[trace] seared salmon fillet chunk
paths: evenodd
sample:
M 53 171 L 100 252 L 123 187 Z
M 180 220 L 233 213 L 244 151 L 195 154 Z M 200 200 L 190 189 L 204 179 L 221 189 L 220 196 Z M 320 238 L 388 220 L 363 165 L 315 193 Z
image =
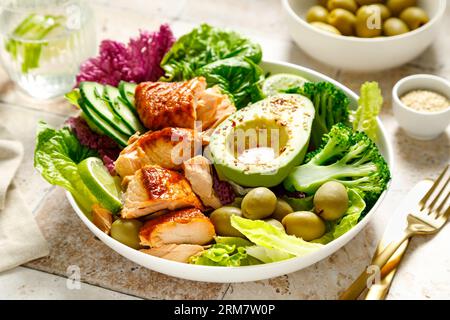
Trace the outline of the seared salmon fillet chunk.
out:
M 122 150 L 118 158 L 115 163 L 115 170 L 118 175 L 122 177 L 132 175 L 138 170 L 146 165 L 155 164 L 168 169 L 180 170 L 183 161 L 188 159 L 201 152 L 202 144 L 202 140 L 201 136 L 190 129 L 180 128 L 173 128 L 171 127 L 160 130 L 146 133 L 139 137 L 131 144 Z
M 183 167 L 184 175 L 190 183 L 193 190 L 200 199 L 205 206 L 210 207 L 216 209 L 222 206 L 219 198 L 213 188 L 213 182 L 212 167 L 209 160 L 203 156 L 199 155 L 185 161 L 184 160 Z
M 218 87 L 208 88 L 204 77 L 198 77 L 187 81 L 181 82 L 143 82 L 138 85 L 135 92 L 136 109 L 141 121 L 145 127 L 151 130 L 158 130 L 167 127 L 177 127 L 193 129 L 200 127 L 195 121 L 200 121 L 203 130 L 216 126 L 229 115 L 236 111 L 236 109 L 229 99 L 227 95 L 223 94 Z
M 189 207 L 199 208 L 203 207 L 200 201 L 192 190 L 191 186 L 184 176 L 178 172 L 163 168 L 157 165 L 148 165 L 136 171 L 134 175 L 130 177 L 124 196 L 124 205 L 120 215 L 127 219 L 140 217 L 146 215 L 165 209 L 172 210 Z
M 139 234 L 141 243 L 143 245 L 153 247 L 159 247 L 168 244 L 191 244 L 204 245 L 212 241 L 215 234 L 215 229 L 209 218 L 204 215 L 199 209 L 193 208 L 188 208 L 172 212 L 148 221 L 144 225 L 141 229 Z
M 149 249 L 141 249 L 140 251 L 145 253 L 151 255 L 169 260 L 186 263 L 188 263 L 190 257 L 198 254 L 204 250 L 203 246 L 198 245 L 186 244 L 169 244 L 158 247 L 154 247 Z

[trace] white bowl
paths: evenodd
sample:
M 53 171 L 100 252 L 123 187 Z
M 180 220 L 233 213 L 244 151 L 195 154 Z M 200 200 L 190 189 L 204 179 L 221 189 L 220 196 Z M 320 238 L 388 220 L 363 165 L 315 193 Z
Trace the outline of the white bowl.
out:
M 293 272 L 307 267 L 329 256 L 347 243 L 361 231 L 373 217 L 378 206 L 382 202 L 385 195 L 385 191 L 372 209 L 355 227 L 339 238 L 326 245 L 317 251 L 305 256 L 274 263 L 253 266 L 233 267 L 224 267 L 202 266 L 175 262 L 152 256 L 133 249 L 119 242 L 99 230 L 83 213 L 70 193 L 66 193 L 70 203 L 79 217 L 84 223 L 99 239 L 116 252 L 136 263 L 152 270 L 176 277 L 191 280 L 220 283 L 254 281 L 275 277 Z M 345 86 L 326 76 L 310 69 L 287 63 L 277 62 L 263 62 L 262 66 L 265 71 L 273 74 L 280 73 L 290 73 L 302 76 L 312 81 L 329 81 L 344 91 L 351 101 L 351 107 L 356 109 L 358 96 Z M 382 124 L 378 120 L 379 130 L 379 138 L 378 145 L 390 168 L 393 173 L 393 155 L 392 148 Z
M 397 82 L 392 91 L 393 109 L 394 116 L 399 124 L 409 136 L 419 140 L 430 140 L 435 138 L 442 134 L 450 123 L 450 105 L 448 108 L 438 112 L 420 112 L 407 107 L 400 99 L 403 95 L 413 90 L 421 89 L 433 91 L 441 94 L 450 99 L 450 82 L 443 78 L 437 76 L 424 74 L 418 74 L 404 78 Z
M 430 22 L 420 28 L 406 34 L 390 37 L 368 39 L 335 35 L 318 29 L 310 25 L 304 18 L 308 9 L 313 5 L 317 4 L 317 0 L 282 0 L 282 5 L 289 31 L 292 37 L 299 47 L 311 56 L 324 63 L 340 69 L 355 71 L 376 71 L 391 68 L 404 64 L 420 55 L 437 37 L 440 25 L 443 20 L 446 6 L 446 0 L 418 0 L 418 5 L 430 15 Z

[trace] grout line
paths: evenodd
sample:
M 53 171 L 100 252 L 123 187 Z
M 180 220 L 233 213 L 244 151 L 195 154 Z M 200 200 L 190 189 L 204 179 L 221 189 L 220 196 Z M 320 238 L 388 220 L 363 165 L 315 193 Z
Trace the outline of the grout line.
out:
M 0 100 L 0 105 L 4 105 L 7 107 L 17 109 L 22 109 L 33 112 L 38 113 L 42 113 L 47 115 L 59 117 L 64 118 L 70 117 L 72 115 L 57 112 L 53 112 L 48 110 L 44 110 L 36 108 L 26 106 L 26 105 L 14 103 L 2 100 Z
M 220 299 L 220 300 L 224 300 L 225 297 L 230 289 L 232 285 L 232 283 L 228 284 L 228 286 L 225 290 L 224 293 Z
M 46 192 L 45 193 L 36 205 L 32 210 L 33 216 L 34 216 L 36 212 L 40 209 L 47 197 L 51 192 L 57 188 L 57 186 L 51 186 L 49 190 Z
M 342 71 L 343 70 L 339 69 L 335 72 L 334 78 L 335 76 L 335 80 L 340 82 L 340 78 L 342 73 Z
M 424 66 L 419 63 L 417 63 L 413 61 L 414 62 L 407 63 L 406 66 L 424 71 L 431 72 L 437 72 L 443 70 L 445 66 L 446 65 L 442 64 L 437 67 L 428 66 Z
M 117 293 L 128 296 L 133 297 L 144 300 L 150 300 L 136 295 L 123 292 L 122 291 L 114 290 L 100 286 L 101 285 L 92 284 L 81 280 L 81 284 L 82 283 L 89 286 L 105 290 L 115 293 Z M 22 265 L 19 267 L 21 267 L 38 272 L 39 272 L 56 277 L 63 279 L 67 279 L 68 278 L 62 275 L 37 269 L 34 268 L 26 265 Z M 163 300 L 161 299 L 150 299 L 153 300 Z

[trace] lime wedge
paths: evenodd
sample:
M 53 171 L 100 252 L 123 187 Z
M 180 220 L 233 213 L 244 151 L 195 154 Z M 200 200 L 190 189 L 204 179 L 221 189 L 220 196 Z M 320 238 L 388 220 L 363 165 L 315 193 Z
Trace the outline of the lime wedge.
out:
M 91 157 L 84 160 L 78 164 L 78 170 L 81 178 L 85 184 L 97 199 L 102 207 L 114 213 L 118 212 L 122 207 L 122 203 L 120 199 L 120 187 L 116 179 L 110 175 L 100 158 Z
M 305 83 L 310 81 L 300 76 L 289 74 L 279 73 L 281 74 L 276 74 L 269 77 L 263 82 L 262 90 L 265 95 L 268 96 L 276 94 L 288 89 L 295 87 L 302 87 Z

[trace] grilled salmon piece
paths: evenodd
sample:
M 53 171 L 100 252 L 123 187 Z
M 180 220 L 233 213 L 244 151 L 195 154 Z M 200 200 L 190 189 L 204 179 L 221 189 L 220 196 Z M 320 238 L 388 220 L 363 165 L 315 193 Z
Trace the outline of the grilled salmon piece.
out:
M 158 247 L 154 247 L 149 249 L 141 249 L 140 251 L 150 255 L 170 260 L 179 262 L 188 263 L 190 257 L 200 253 L 200 252 L 205 251 L 203 247 L 199 245 L 185 244 L 169 244 Z
M 136 109 L 141 120 L 145 127 L 151 130 L 158 130 L 167 127 L 177 127 L 193 129 L 197 127 L 196 121 L 201 121 L 202 130 L 218 124 L 217 121 L 222 121 L 224 117 L 223 112 L 233 113 L 236 109 L 227 96 L 221 93 L 219 87 L 207 88 L 206 79 L 202 77 L 198 77 L 184 82 L 143 82 L 138 85 L 135 92 Z
M 129 180 L 124 196 L 124 205 L 120 215 L 127 219 L 140 217 L 146 215 L 165 209 L 173 210 L 186 207 L 203 208 L 202 204 L 193 191 L 189 183 L 182 174 L 175 171 L 169 170 L 157 165 L 147 165 L 136 172 Z
M 215 192 L 213 188 L 213 181 L 212 170 L 211 165 L 209 160 L 203 156 L 199 155 L 185 161 L 184 160 L 183 166 L 184 174 L 186 178 L 190 183 L 193 190 L 201 200 L 204 205 L 216 209 L 222 206 L 220 200 Z
M 168 244 L 192 244 L 203 245 L 212 241 L 215 234 L 215 229 L 209 218 L 204 215 L 199 209 L 193 208 L 189 208 L 172 212 L 148 221 L 144 225 L 140 230 L 139 236 L 142 245 L 153 247 L 159 247 Z
M 94 204 L 92 207 L 91 211 L 93 218 L 92 220 L 95 225 L 103 232 L 107 234 L 109 234 L 111 229 L 112 221 L 113 223 L 112 218 L 113 214 L 108 210 L 104 208 L 98 204 Z
M 139 169 L 146 165 L 152 164 L 156 164 L 165 168 L 177 170 L 181 169 L 183 161 L 188 159 L 201 152 L 202 142 L 202 137 L 190 129 L 169 127 L 158 131 L 148 132 L 139 137 L 131 144 L 122 150 L 118 158 L 115 163 L 115 170 L 118 175 L 122 177 L 132 175 Z
M 222 94 L 218 86 L 214 86 L 205 90 L 198 102 L 197 111 L 197 119 L 201 121 L 203 130 L 209 135 L 213 132 L 215 128 L 229 116 L 235 112 L 236 112 L 236 108 L 230 100 L 227 95 Z M 213 104 L 213 108 L 209 107 Z M 213 110 L 214 112 L 210 111 Z

